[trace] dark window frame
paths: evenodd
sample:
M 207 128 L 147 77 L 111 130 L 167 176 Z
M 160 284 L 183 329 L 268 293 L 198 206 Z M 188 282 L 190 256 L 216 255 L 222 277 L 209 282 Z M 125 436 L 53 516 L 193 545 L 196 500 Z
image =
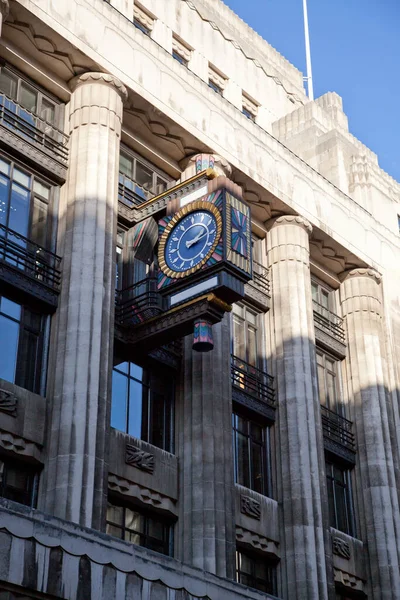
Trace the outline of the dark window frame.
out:
M 11 299 L 7 296 L 0 296 L 0 322 L 4 320 L 17 324 L 18 330 L 16 344 L 16 354 L 13 380 L 7 380 L 30 391 L 40 394 L 42 391 L 42 382 L 43 370 L 45 366 L 45 339 L 46 321 L 48 317 L 38 312 L 32 311 L 30 307 L 24 304 Z M 17 318 L 4 311 L 2 307 L 3 299 L 4 299 L 20 307 L 20 316 Z M 33 349 L 35 356 L 33 366 L 31 360 L 32 356 L 29 357 L 27 340 L 29 336 L 35 336 L 36 343 Z M 28 322 L 33 318 L 38 318 L 38 324 L 36 328 Z
M 6 456 L 0 455 L 0 497 L 11 500 L 32 508 L 36 508 L 40 473 L 38 468 L 17 459 L 13 459 Z M 27 480 L 26 483 L 26 489 L 22 490 L 14 485 L 7 484 L 7 477 L 9 477 L 11 469 L 25 475 Z M 25 501 L 22 499 L 25 495 Z
M 110 507 L 119 507 L 122 512 L 122 518 L 120 524 L 108 519 L 108 513 L 106 520 L 106 534 L 114 535 L 108 531 L 110 527 L 121 531 L 120 538 L 131 543 L 137 543 L 131 541 L 130 535 L 137 536 L 140 541 L 139 546 L 144 547 L 167 556 L 173 556 L 173 529 L 174 522 L 170 519 L 164 517 L 157 513 L 142 508 L 133 503 L 112 497 L 108 499 L 107 514 Z M 131 528 L 126 526 L 126 518 L 127 510 L 135 513 L 143 519 L 143 531 Z M 151 535 L 149 531 L 151 524 L 151 520 L 161 525 L 162 530 L 162 534 L 161 538 L 157 538 Z M 157 545 L 162 546 L 163 550 L 157 550 L 153 548 Z
M 154 166 L 153 164 L 136 153 L 131 149 L 125 145 L 121 145 L 119 157 L 120 161 L 119 168 L 119 184 L 136 196 L 140 202 L 145 202 L 162 193 L 168 189 L 172 181 L 170 177 L 162 171 Z M 152 175 L 152 182 L 151 187 L 147 189 L 137 181 L 137 176 L 138 164 L 145 170 L 151 171 Z M 131 161 L 131 165 L 130 174 L 121 169 L 121 157 L 125 157 L 129 161 Z M 119 193 L 119 200 L 130 205 L 132 204 L 124 194 Z
M 236 549 L 236 581 L 254 589 L 262 591 L 265 593 L 276 595 L 277 591 L 277 583 L 276 570 L 277 562 L 262 556 L 259 554 L 248 552 L 239 547 Z M 257 570 L 257 566 L 261 566 L 266 569 L 267 579 L 258 576 L 256 572 Z M 250 573 L 242 570 L 242 566 L 243 558 L 250 562 L 251 569 Z
M 125 425 L 122 431 L 170 453 L 174 453 L 174 426 L 175 382 L 174 372 L 162 367 L 158 367 L 158 379 L 155 375 L 156 371 L 154 367 L 143 367 L 134 362 L 124 361 L 114 366 L 113 373 L 126 378 L 127 394 L 125 401 Z M 141 413 L 140 436 L 135 435 L 130 428 L 131 418 L 131 413 L 133 409 L 135 388 L 141 386 Z M 156 390 L 163 376 L 163 386 L 167 387 L 164 382 L 168 377 L 169 393 L 165 394 L 162 403 L 162 431 L 154 423 L 155 413 L 153 409 L 157 405 L 154 397 L 160 393 Z M 142 379 L 131 375 L 134 369 L 142 370 Z M 113 384 L 112 401 L 112 406 L 121 401 L 115 398 Z M 154 434 L 156 430 L 161 435 L 162 443 L 157 440 Z M 117 367 L 127 364 L 127 372 Z
M 0 170 L 0 177 L 4 178 L 8 180 L 8 202 L 6 220 L 4 226 L 9 228 L 10 224 L 11 200 L 12 188 L 14 180 L 14 174 L 15 170 L 19 171 L 30 178 L 29 187 L 25 186 L 19 182 L 15 182 L 17 186 L 26 190 L 29 195 L 29 213 L 27 223 L 27 232 L 16 231 L 24 237 L 50 251 L 54 251 L 54 237 L 56 226 L 54 215 L 57 186 L 53 182 L 30 167 L 28 167 L 4 152 L 0 152 L 0 160 L 9 165 L 9 173 L 5 175 L 4 171 Z M 33 228 L 35 225 L 33 221 L 35 206 L 35 198 L 47 206 L 46 233 L 44 241 L 36 239 L 33 233 Z M 49 197 L 47 198 L 35 189 L 35 182 L 49 190 Z
M 137 18 L 134 18 L 133 21 L 134 26 L 144 34 L 150 37 L 151 33 L 151 30 L 140 22 Z
M 326 480 L 327 486 L 330 526 L 350 536 L 355 537 L 356 533 L 354 510 L 352 491 L 351 470 L 345 464 L 335 460 L 328 455 L 325 460 Z M 338 498 L 339 489 L 343 489 L 342 497 L 344 504 L 344 512 L 341 513 Z M 339 471 L 343 474 L 342 481 L 337 478 L 335 474 L 335 470 Z
M 346 418 L 346 414 L 342 391 L 340 366 L 341 360 L 319 347 L 316 348 L 317 372 L 317 379 L 320 404 L 336 414 Z M 329 393 L 328 376 L 330 375 L 334 380 L 334 399 L 330 398 Z M 332 369 L 328 364 L 327 366 L 327 361 L 333 362 L 334 366 Z M 324 390 L 321 390 L 321 378 L 323 377 Z M 323 375 L 322 377 L 321 371 L 323 371 Z
M 208 84 L 208 85 L 214 92 L 223 97 L 223 89 L 219 86 L 211 79 L 209 77 Z
M 182 65 L 186 67 L 187 68 L 189 63 L 190 62 L 186 59 L 175 50 L 173 50 L 172 53 L 173 58 Z
M 260 416 L 240 409 L 235 406 L 232 415 L 233 454 L 234 470 L 234 479 L 235 483 L 268 497 L 272 497 L 272 478 L 271 435 L 271 423 Z M 245 477 L 240 475 L 239 468 L 239 438 L 245 438 L 247 442 L 246 457 L 247 468 Z M 257 449 L 261 458 L 261 475 L 257 476 L 254 466 L 254 456 Z M 261 429 L 261 440 L 257 440 L 256 436 L 252 435 L 252 425 Z M 239 419 L 245 424 L 245 428 L 239 427 Z
M 243 106 L 242 107 L 242 114 L 247 118 L 255 123 L 256 121 L 256 115 L 254 114 L 249 110 Z

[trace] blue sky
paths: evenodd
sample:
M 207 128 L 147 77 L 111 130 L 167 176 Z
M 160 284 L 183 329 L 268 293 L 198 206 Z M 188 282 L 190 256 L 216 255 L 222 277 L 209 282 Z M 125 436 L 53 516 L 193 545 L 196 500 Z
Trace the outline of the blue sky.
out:
M 400 183 L 400 0 L 307 0 L 308 10 L 315 98 L 329 91 L 336 91 L 343 99 L 344 110 L 348 117 L 350 131 L 377 154 L 381 167 Z M 305 59 L 302 0 L 224 0 L 236 13 L 300 70 L 305 73 Z

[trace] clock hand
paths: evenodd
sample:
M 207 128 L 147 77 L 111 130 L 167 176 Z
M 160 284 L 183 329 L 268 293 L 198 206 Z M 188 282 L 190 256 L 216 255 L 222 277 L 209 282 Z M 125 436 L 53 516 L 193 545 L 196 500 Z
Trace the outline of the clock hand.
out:
M 206 233 L 201 233 L 196 237 L 186 242 L 186 247 L 189 248 L 200 240 L 200 239 L 208 234 L 208 231 L 204 232 Z

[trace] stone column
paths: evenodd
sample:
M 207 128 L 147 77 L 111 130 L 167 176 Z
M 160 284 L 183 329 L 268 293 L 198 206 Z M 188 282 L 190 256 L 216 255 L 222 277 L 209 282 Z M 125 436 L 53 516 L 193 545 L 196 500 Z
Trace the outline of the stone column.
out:
M 180 481 L 180 532 L 178 544 L 178 556 L 184 562 L 222 577 L 234 578 L 235 527 L 234 518 L 234 490 L 232 444 L 232 401 L 230 371 L 230 328 L 229 315 L 225 315 L 222 323 L 213 326 L 214 350 L 204 354 L 192 350 L 192 335 L 185 338 L 183 370 L 183 395 L 179 409 L 181 437 L 179 441 Z
M 386 367 L 381 276 L 372 269 L 355 269 L 346 274 L 340 289 L 342 312 L 347 332 L 348 354 L 346 361 L 350 411 L 355 430 L 357 447 L 357 464 L 355 470 L 357 504 L 361 538 L 368 546 L 368 583 L 371 593 L 367 596 L 377 600 L 392 600 L 400 598 L 400 526 L 399 503 L 396 487 L 393 451 L 390 436 L 391 427 L 388 406 L 390 401 L 385 374 Z
M 271 318 L 272 364 L 278 394 L 277 429 L 278 499 L 282 507 L 282 589 L 283 597 L 289 600 L 320 600 L 328 598 L 322 508 L 324 489 L 323 449 L 316 375 L 315 346 L 309 260 L 309 238 L 312 228 L 308 221 L 298 216 L 282 216 L 275 221 L 269 233 L 267 242 L 272 294 Z
M 192 350 L 193 335 L 187 336 L 184 341 L 184 356 L 182 374 L 183 392 L 177 406 L 180 436 L 179 442 L 180 478 L 180 511 L 178 545 L 178 557 L 183 561 L 201 569 L 223 577 L 234 578 L 235 565 L 234 561 L 235 543 L 233 457 L 232 450 L 232 395 L 230 373 L 230 317 L 227 313 L 221 323 L 213 326 L 214 348 L 210 353 L 200 353 Z M 186 163 L 186 169 L 182 175 L 182 181 L 209 167 L 216 168 L 219 175 L 230 176 L 230 166 L 216 155 L 202 154 L 191 157 Z
M 51 410 L 48 445 L 48 465 L 41 503 L 45 511 L 62 518 L 90 527 L 102 528 L 107 490 L 107 445 L 108 441 L 113 342 L 115 258 L 115 245 L 117 218 L 117 193 L 119 154 L 123 101 L 127 91 L 117 78 L 103 73 L 86 73 L 73 80 L 69 112 L 70 155 L 68 176 L 64 191 L 64 208 L 65 232 L 60 244 L 63 258 L 62 269 L 62 287 L 57 314 L 56 331 L 49 372 L 53 375 L 49 387 L 48 400 Z
M 3 24 L 9 13 L 9 1 L 7 0 L 0 0 L 0 36 L 1 38 Z

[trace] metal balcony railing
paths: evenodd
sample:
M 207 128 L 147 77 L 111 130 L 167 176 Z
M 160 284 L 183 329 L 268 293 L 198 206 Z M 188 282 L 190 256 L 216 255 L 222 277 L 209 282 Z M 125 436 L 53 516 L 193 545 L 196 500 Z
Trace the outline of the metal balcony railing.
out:
M 326 308 L 314 300 L 313 301 L 313 308 L 314 318 L 315 324 L 341 342 L 345 344 L 345 333 L 343 327 L 343 319 L 339 316 Z
M 139 185 L 134 181 L 121 173 L 120 172 L 119 177 L 118 197 L 120 201 L 130 207 L 139 206 L 155 195 Z
M 273 385 L 273 377 L 251 365 L 245 362 L 241 359 L 231 354 L 231 379 L 233 387 L 244 393 L 256 398 L 264 402 L 273 407 L 275 406 L 275 393 Z
M 253 278 L 249 281 L 249 285 L 255 288 L 264 294 L 270 296 L 270 282 L 268 276 L 269 270 L 260 263 L 254 260 L 253 261 Z
M 68 163 L 68 136 L 54 126 L 38 116 L 32 113 L 13 100 L 9 98 L 4 94 L 0 94 L 0 124 L 23 138 L 37 147 L 43 148 L 49 154 L 64 165 Z
M 50 287 L 54 290 L 58 291 L 61 283 L 61 275 L 60 268 L 61 258 L 55 254 L 38 245 L 16 232 L 0 224 L 0 261 L 20 270 L 26 275 Z
M 326 438 L 354 452 L 355 450 L 355 440 L 352 428 L 352 422 L 337 413 L 332 411 L 321 404 L 321 414 L 323 433 Z
M 116 306 L 115 317 L 116 321 L 119 325 L 126 326 L 137 325 L 163 312 L 162 305 L 162 299 L 157 289 L 157 278 L 153 277 L 142 280 L 131 286 L 122 290 L 116 290 Z

